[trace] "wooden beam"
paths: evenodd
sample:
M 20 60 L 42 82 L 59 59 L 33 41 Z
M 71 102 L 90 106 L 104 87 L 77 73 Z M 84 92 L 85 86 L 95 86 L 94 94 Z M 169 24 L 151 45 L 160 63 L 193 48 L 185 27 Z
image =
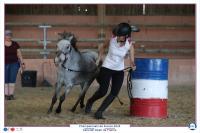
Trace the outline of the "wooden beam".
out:
M 13 38 L 13 41 L 22 42 L 34 42 L 41 43 L 44 41 L 39 39 L 25 38 Z M 96 43 L 102 42 L 105 40 L 102 38 L 98 39 L 100 38 L 82 38 L 77 41 L 79 42 L 98 42 Z M 58 39 L 48 39 L 48 41 L 53 42 L 58 42 Z
M 82 27 L 86 28 L 91 27 L 98 28 L 103 26 L 106 27 L 112 27 L 116 25 L 114 24 L 109 24 L 104 22 L 103 24 L 99 23 L 95 24 L 89 24 L 91 23 L 86 24 L 74 23 L 46 23 L 44 24 L 51 25 L 53 27 Z M 170 25 L 162 24 L 129 24 L 131 25 L 135 25 L 141 28 L 160 28 L 169 29 L 186 28 L 195 28 L 195 25 L 185 24 L 180 24 L 176 25 L 174 24 Z M 7 22 L 4 24 L 8 27 L 34 27 L 39 28 L 37 27 L 43 23 L 33 23 L 27 22 L 29 23 L 25 22 Z

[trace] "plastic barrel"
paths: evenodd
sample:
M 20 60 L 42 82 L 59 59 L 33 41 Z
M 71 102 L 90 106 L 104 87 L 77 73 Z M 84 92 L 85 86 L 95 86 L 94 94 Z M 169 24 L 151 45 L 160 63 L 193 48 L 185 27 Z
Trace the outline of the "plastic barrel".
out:
M 25 72 L 24 70 L 21 76 L 21 81 L 22 87 L 36 87 L 37 75 L 37 71 L 30 71 L 26 70 Z
M 147 58 L 137 58 L 136 57 L 135 62 L 137 69 L 133 72 L 132 73 L 132 88 L 131 93 L 132 95 L 130 109 L 130 114 L 137 117 L 158 118 L 166 118 L 167 116 L 167 108 L 168 88 L 168 59 Z

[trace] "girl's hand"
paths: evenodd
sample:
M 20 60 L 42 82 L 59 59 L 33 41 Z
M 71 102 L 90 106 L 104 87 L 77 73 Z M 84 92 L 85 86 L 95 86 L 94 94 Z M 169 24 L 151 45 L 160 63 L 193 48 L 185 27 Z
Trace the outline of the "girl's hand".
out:
M 133 45 L 137 42 L 133 41 L 130 41 L 132 42 L 129 44 Z
M 21 70 L 24 71 L 25 69 L 25 63 L 23 61 L 21 64 Z
M 96 63 L 99 67 L 99 64 L 101 66 L 103 62 L 103 59 L 99 57 L 96 62 Z
M 131 62 L 131 67 L 134 72 L 136 70 L 136 66 L 134 62 L 132 64 Z

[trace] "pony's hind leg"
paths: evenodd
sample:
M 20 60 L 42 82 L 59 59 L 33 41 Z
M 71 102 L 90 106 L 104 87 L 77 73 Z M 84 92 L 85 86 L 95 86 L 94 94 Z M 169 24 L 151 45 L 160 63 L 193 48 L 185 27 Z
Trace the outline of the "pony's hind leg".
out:
M 77 101 L 71 110 L 73 112 L 75 112 L 76 108 L 80 101 L 81 102 L 83 103 L 79 103 L 84 105 L 84 98 L 87 91 L 89 87 L 94 80 L 95 79 L 91 80 L 89 82 L 85 82 L 84 85 L 84 86 L 81 92 Z
M 50 114 L 52 111 L 53 107 L 57 100 L 57 98 L 60 92 L 61 86 L 61 84 L 56 83 L 56 87 L 55 92 L 52 98 L 52 101 L 47 113 Z
M 85 106 L 84 102 L 85 94 L 87 93 L 84 93 L 80 100 L 80 108 L 84 108 Z
M 84 102 L 85 94 L 81 97 L 80 104 L 80 108 L 84 108 L 85 106 Z M 81 84 L 81 92 L 84 88 L 84 84 L 85 83 Z

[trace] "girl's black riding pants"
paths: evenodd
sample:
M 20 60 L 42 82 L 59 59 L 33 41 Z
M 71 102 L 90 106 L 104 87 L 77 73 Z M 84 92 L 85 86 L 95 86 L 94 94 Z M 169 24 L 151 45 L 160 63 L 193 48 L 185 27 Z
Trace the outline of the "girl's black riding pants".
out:
M 103 67 L 101 67 L 100 72 L 98 78 L 98 79 L 100 86 L 99 88 L 89 100 L 89 102 L 91 102 L 92 103 L 106 95 L 110 84 L 111 86 L 111 90 L 109 96 L 108 94 L 107 98 L 110 97 L 116 97 L 118 94 L 122 86 L 124 77 L 124 72 L 123 70 L 119 71 L 113 70 Z M 111 80 L 111 84 L 110 83 Z

